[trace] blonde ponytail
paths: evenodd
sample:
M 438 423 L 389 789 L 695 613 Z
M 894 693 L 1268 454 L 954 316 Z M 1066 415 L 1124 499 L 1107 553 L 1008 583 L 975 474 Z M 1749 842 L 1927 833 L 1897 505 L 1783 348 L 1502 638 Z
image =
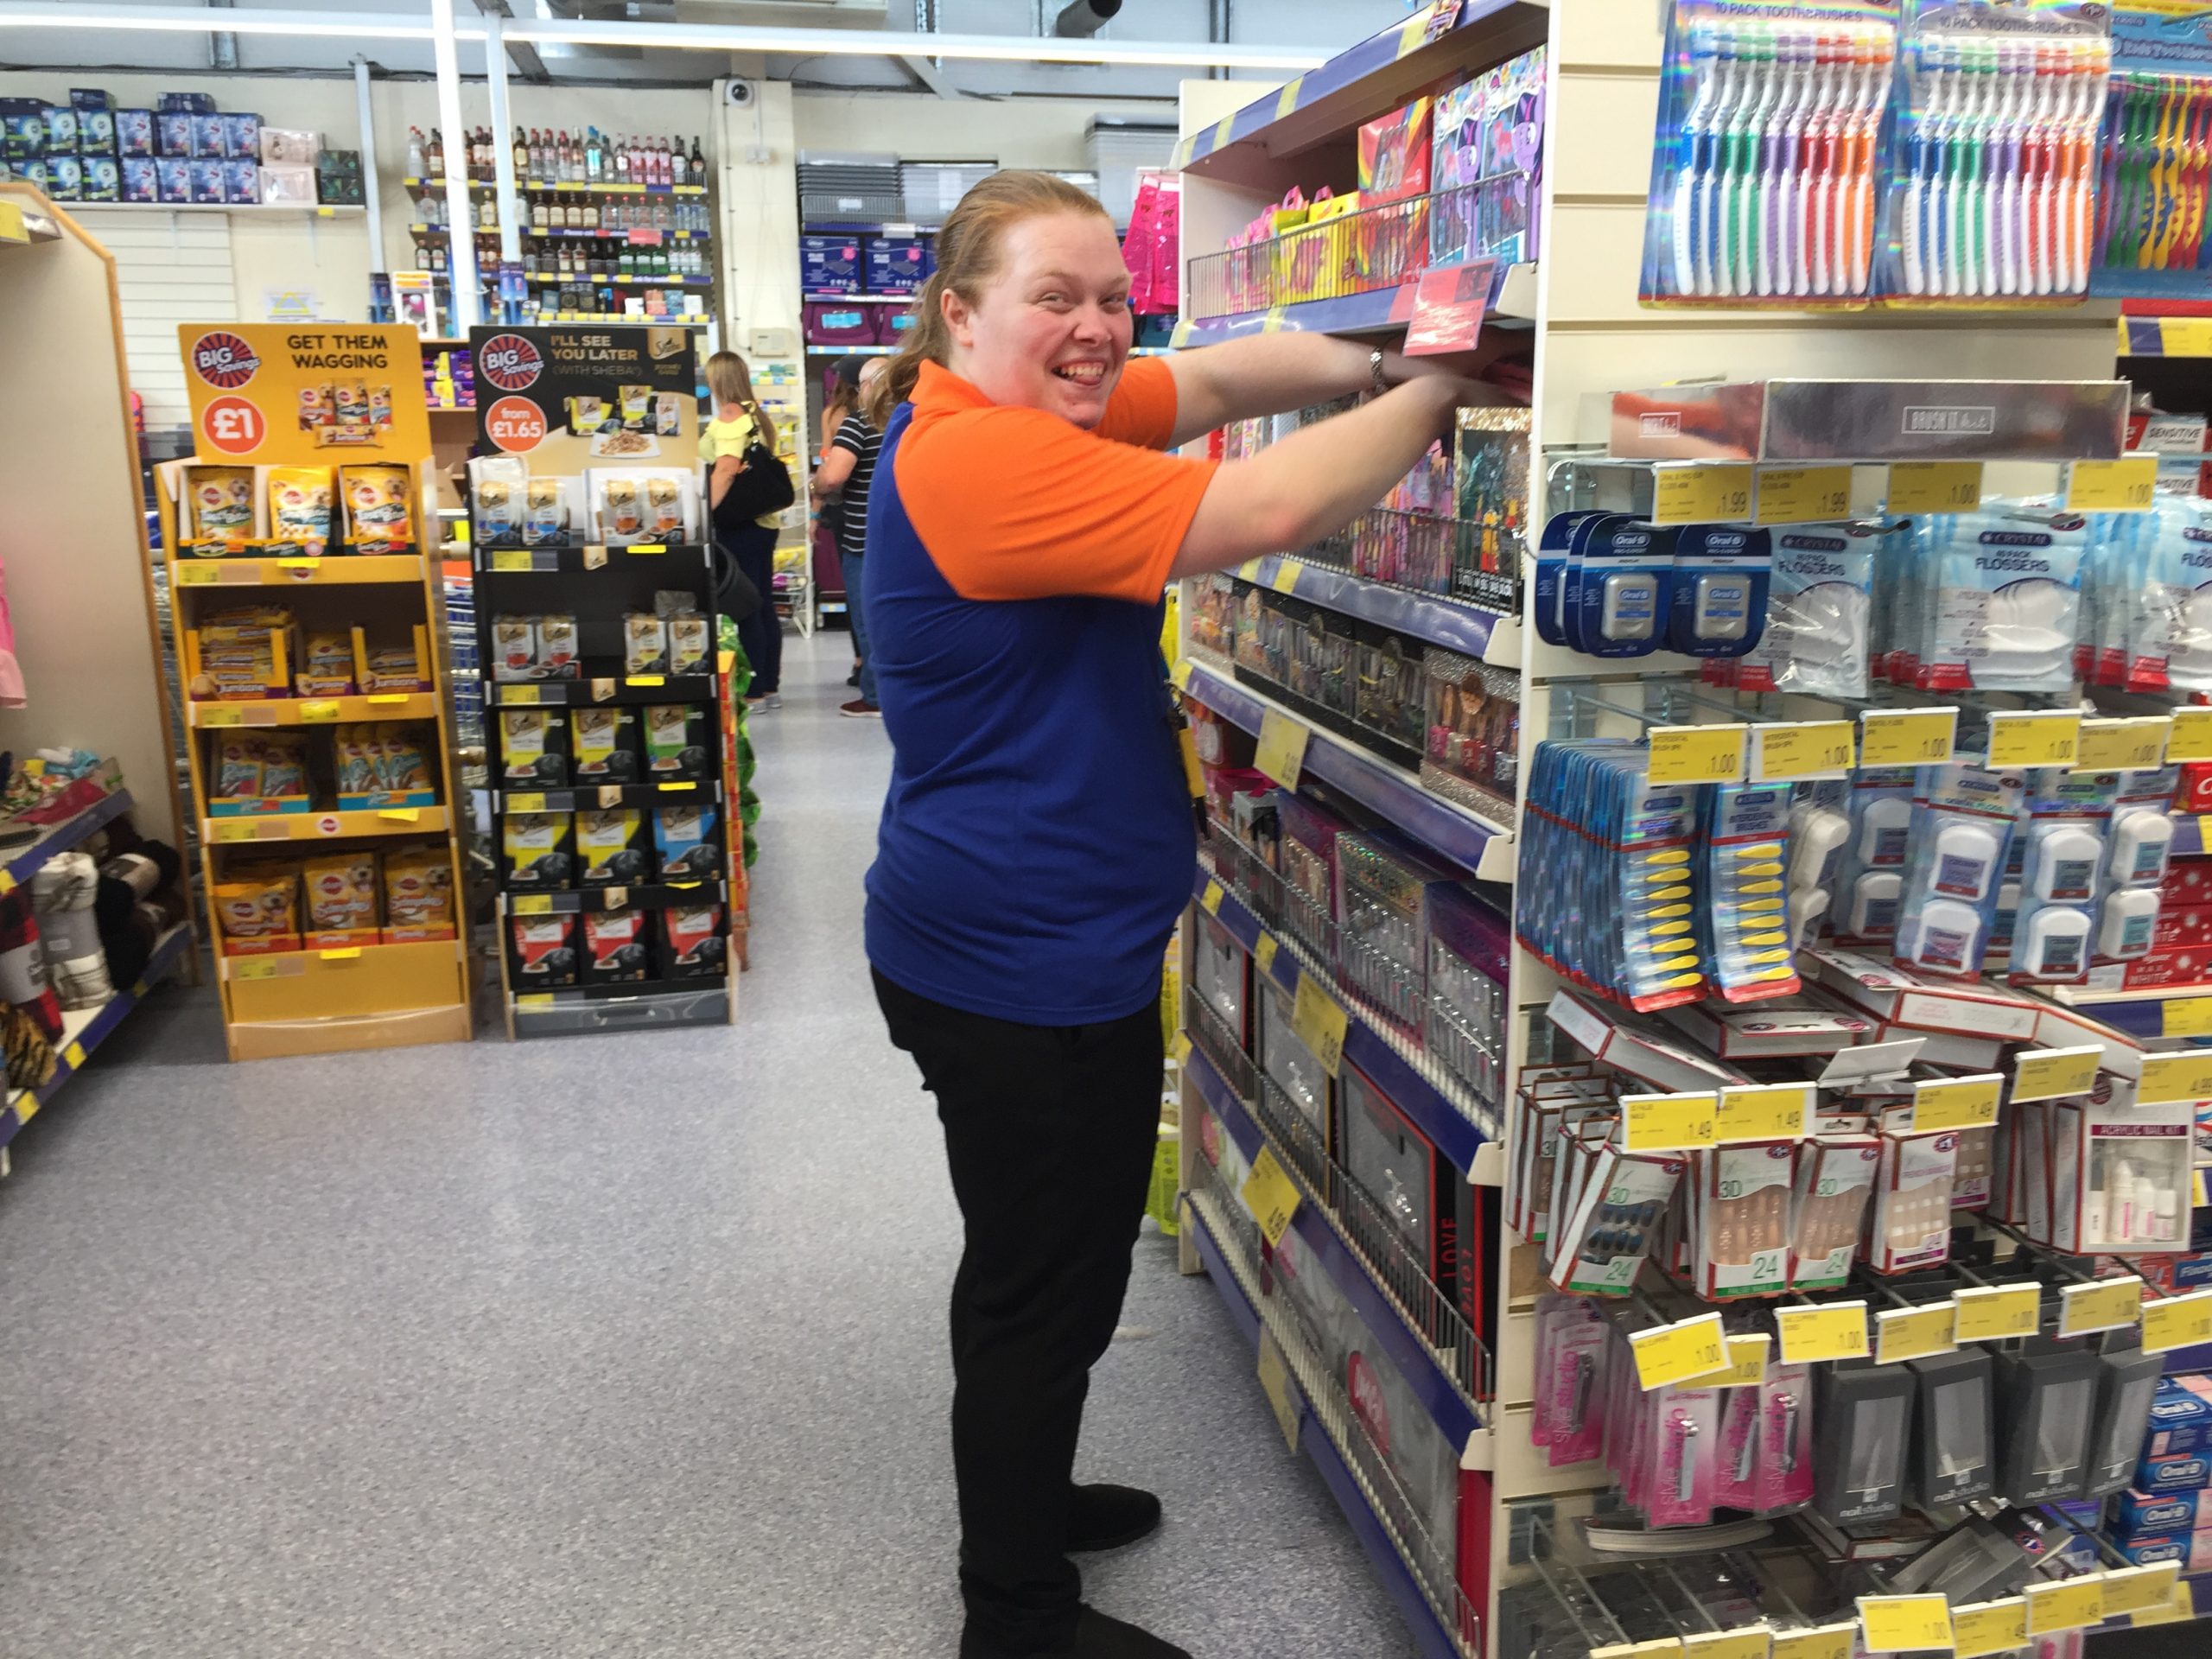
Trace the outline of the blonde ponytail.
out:
M 943 312 L 944 295 L 951 291 L 972 306 L 1003 261 L 1005 237 L 1014 226 L 1029 219 L 1058 213 L 1093 214 L 1111 222 L 1106 207 L 1077 187 L 1049 173 L 1007 168 L 988 175 L 966 192 L 937 235 L 937 268 L 914 298 L 913 318 L 882 373 L 863 396 L 867 417 L 881 430 L 898 405 L 910 398 L 924 361 L 948 364 L 952 341 Z

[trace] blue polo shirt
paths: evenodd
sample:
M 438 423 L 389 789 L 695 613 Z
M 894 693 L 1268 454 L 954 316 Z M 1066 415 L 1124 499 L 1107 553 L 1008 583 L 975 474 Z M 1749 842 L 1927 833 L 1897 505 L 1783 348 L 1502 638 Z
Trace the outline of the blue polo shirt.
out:
M 1194 822 L 1161 682 L 1159 642 L 1164 584 L 1215 465 L 1162 454 L 1174 429 L 1174 385 L 1164 361 L 1141 359 L 1128 365 L 1096 432 L 1029 407 L 993 405 L 975 386 L 931 363 L 887 426 L 868 503 L 864 594 L 873 664 L 895 761 L 867 890 L 866 944 L 872 964 L 903 988 L 954 1007 L 1030 1025 L 1083 1025 L 1126 1016 L 1158 999 L 1165 945 L 1190 888 L 1195 850 Z

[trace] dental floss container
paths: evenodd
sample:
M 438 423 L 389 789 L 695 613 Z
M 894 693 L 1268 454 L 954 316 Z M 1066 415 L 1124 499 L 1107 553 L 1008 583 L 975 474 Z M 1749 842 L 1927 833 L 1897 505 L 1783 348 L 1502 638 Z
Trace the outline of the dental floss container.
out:
M 1813 888 L 1825 884 L 1833 858 L 1851 835 L 1848 816 L 1827 808 L 1802 804 L 1792 810 L 1791 846 L 1788 884 L 1794 889 Z
M 2164 879 L 2174 831 L 2172 820 L 2163 811 L 2144 811 L 2127 814 L 2114 823 L 2107 865 L 2114 882 L 2126 884 L 2161 882 Z
M 1851 906 L 1847 918 L 1847 931 L 1853 936 L 1866 938 L 1895 934 L 1904 880 L 1896 871 L 1870 870 L 1861 874 L 1854 885 Z
M 1857 859 L 1863 864 L 1901 864 L 1904 860 L 1905 844 L 1911 817 L 1911 804 L 1909 798 L 1890 795 L 1868 803 L 1861 812 Z
M 2130 959 L 2147 954 L 2151 948 L 2160 908 L 2160 893 L 2156 888 L 2132 887 L 2114 892 L 2106 899 L 2096 946 L 2099 957 L 2119 960 Z
M 1936 899 L 1923 906 L 1916 918 L 1916 934 L 1912 945 L 1912 959 L 1919 965 L 1951 972 L 1965 972 L 1975 964 L 1979 955 L 1981 917 L 1972 905 L 1948 899 Z
M 1802 947 L 1812 925 L 1826 914 L 1830 906 L 1831 896 L 1826 888 L 1793 889 L 1788 898 L 1789 946 L 1793 952 Z
M 2059 823 L 2038 827 L 2031 845 L 2031 890 L 2037 899 L 2050 902 L 2083 902 L 2094 896 L 2095 873 L 2104 854 L 2103 842 L 2094 832 L 2078 824 Z
M 2057 980 L 2078 977 L 2087 969 L 2090 922 L 2083 912 L 2061 906 L 2041 909 L 2027 920 L 2025 938 L 2016 944 L 2014 954 L 2021 972 L 2035 978 Z
M 1934 840 L 1934 892 L 1970 900 L 1979 900 L 1988 893 L 1997 872 L 2003 846 L 1997 834 L 1976 823 L 1955 822 L 1941 828 Z

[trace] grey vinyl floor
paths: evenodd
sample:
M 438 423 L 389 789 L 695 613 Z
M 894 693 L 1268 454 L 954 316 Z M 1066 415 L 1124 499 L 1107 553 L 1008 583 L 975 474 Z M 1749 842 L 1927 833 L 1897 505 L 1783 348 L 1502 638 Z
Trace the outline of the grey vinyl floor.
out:
M 151 1001 L 15 1144 L 16 1173 L 0 1186 L 0 1655 L 17 1659 L 586 1659 L 728 1655 L 790 1659 L 950 1659 L 958 1640 L 943 1313 L 958 1232 L 929 1102 L 880 1028 L 859 941 L 861 886 L 889 755 L 880 724 L 841 719 L 845 637 L 788 641 L 785 708 L 755 722 L 766 800 L 750 972 L 734 1029 L 448 1046 L 333 1058 L 226 1065 L 209 992 L 171 988 Z M 1286 1454 L 1241 1341 L 1207 1281 L 1175 1274 L 1172 1243 L 1147 1231 L 1122 1334 L 1095 1378 L 1082 1472 L 1154 1487 L 1168 1505 L 1162 1535 L 1086 1568 L 1091 1599 L 1213 1659 L 1406 1658 L 1411 1643 L 1309 1463 Z

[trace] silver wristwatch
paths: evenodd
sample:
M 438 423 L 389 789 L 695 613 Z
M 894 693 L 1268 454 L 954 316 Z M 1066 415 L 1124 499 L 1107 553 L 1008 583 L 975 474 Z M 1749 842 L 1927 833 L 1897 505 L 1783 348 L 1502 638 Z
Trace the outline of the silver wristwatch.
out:
M 1390 383 L 1386 379 L 1384 372 L 1384 352 L 1379 348 L 1371 349 L 1370 359 L 1370 379 L 1373 392 L 1379 397 L 1389 389 Z

